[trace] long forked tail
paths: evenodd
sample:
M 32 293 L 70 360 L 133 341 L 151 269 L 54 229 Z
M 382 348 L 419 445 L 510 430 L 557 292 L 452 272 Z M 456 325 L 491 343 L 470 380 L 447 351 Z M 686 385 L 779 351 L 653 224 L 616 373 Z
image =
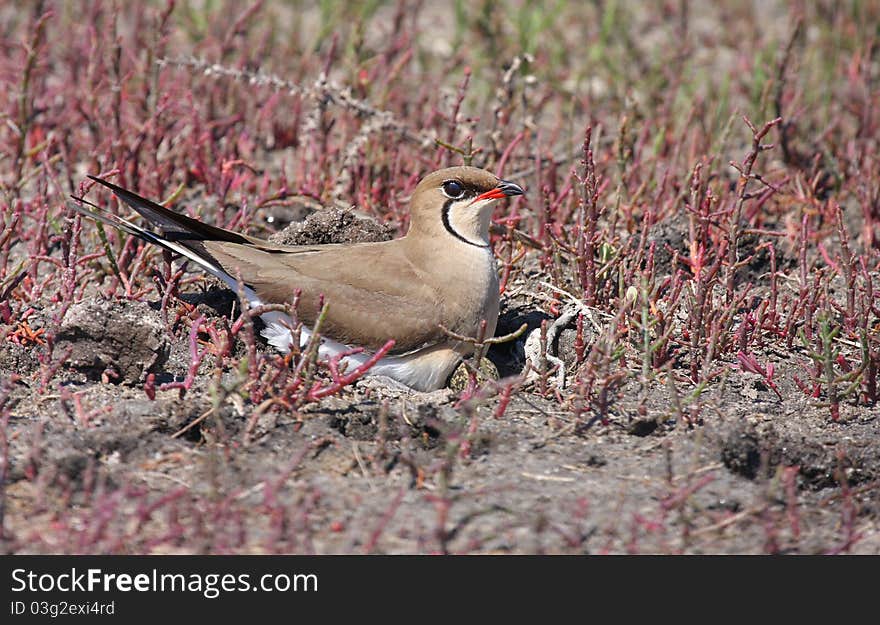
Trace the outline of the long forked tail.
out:
M 151 223 L 160 228 L 167 240 L 175 241 L 180 240 L 214 240 L 245 244 L 250 241 L 242 236 L 233 232 L 207 224 L 197 220 L 170 210 L 133 192 L 118 186 L 103 179 L 89 175 L 89 178 L 108 188 L 121 200 L 135 210 Z
M 86 217 L 118 229 L 142 240 L 182 256 L 196 263 L 205 270 L 235 288 L 236 282 L 210 255 L 206 254 L 200 243 L 204 241 L 224 241 L 245 244 L 249 242 L 245 237 L 221 228 L 215 227 L 170 210 L 135 193 L 94 176 L 88 176 L 93 180 L 107 187 L 121 200 L 158 228 L 159 233 L 148 230 L 128 220 L 106 210 L 83 198 L 73 196 L 74 202 L 69 201 L 67 205 Z

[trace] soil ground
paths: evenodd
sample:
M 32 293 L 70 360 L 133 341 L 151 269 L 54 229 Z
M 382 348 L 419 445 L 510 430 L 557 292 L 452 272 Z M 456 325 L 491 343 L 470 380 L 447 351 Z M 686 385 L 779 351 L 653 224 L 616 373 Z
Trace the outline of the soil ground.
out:
M 30 551 L 224 552 L 408 553 L 419 552 L 545 553 L 822 553 L 837 549 L 863 553 L 880 552 L 878 480 L 880 476 L 880 422 L 875 411 L 843 404 L 839 423 L 792 384 L 785 358 L 776 357 L 784 403 L 754 374 L 729 375 L 703 392 L 699 414 L 693 422 L 676 412 L 666 384 L 642 390 L 637 382 L 627 382 L 605 420 L 575 415 L 554 397 L 552 386 L 542 395 L 537 382 L 523 385 L 497 419 L 498 398 L 459 402 L 459 393 L 449 389 L 428 393 L 409 392 L 378 378 L 364 378 L 339 395 L 290 415 L 259 419 L 236 397 L 211 413 L 216 373 L 206 361 L 184 399 L 173 389 L 149 399 L 142 386 L 148 369 L 161 381 L 183 380 L 190 362 L 187 338 L 167 339 L 159 303 L 95 299 L 77 305 L 68 313 L 58 344 L 73 350 L 63 375 L 62 393 L 36 394 L 37 350 L 8 344 L 0 352 L 4 376 L 22 376 L 12 388 L 6 504 L 6 529 Z M 533 331 L 547 315 L 526 296 L 504 301 L 498 333 L 502 335 L 528 321 Z M 511 376 L 521 372 L 524 337 L 489 351 L 497 369 Z M 218 287 L 183 297 L 214 317 L 231 308 L 232 294 Z M 571 346 L 562 335 L 559 356 L 572 361 Z M 120 372 L 121 382 L 100 380 L 107 368 Z M 308 233 L 325 216 L 291 228 Z M 351 237 L 369 231 L 351 219 Z M 510 290 L 528 292 L 526 280 Z

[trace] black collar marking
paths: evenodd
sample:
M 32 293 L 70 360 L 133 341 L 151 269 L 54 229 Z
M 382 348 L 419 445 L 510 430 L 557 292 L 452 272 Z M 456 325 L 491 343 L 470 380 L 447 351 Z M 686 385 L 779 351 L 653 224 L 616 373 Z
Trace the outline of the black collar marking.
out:
M 481 244 L 475 243 L 467 239 L 457 232 L 452 226 L 449 219 L 449 215 L 452 204 L 456 200 L 449 198 L 444 204 L 442 210 L 442 222 L 446 230 L 457 239 L 469 245 L 480 248 L 489 248 L 491 244 Z

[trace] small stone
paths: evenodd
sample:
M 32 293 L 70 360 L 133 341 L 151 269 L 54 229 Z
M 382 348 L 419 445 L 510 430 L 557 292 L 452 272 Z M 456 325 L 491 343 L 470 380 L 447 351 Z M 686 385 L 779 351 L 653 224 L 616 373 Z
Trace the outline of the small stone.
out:
M 468 368 L 464 363 L 460 363 L 451 376 L 448 386 L 451 390 L 458 392 L 463 391 L 467 386 L 469 379 L 469 372 Z M 483 358 L 480 363 L 477 376 L 477 383 L 481 384 L 491 380 L 498 380 L 500 376 L 497 368 L 488 358 Z
M 638 418 L 631 421 L 627 428 L 627 432 L 632 435 L 640 437 L 648 436 L 656 430 L 658 426 L 656 418 Z

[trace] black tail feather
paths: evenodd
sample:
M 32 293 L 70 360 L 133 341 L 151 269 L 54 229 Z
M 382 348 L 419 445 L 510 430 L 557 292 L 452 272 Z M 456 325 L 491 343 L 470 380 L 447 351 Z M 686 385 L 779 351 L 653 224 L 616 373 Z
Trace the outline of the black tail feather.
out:
M 158 246 L 175 253 L 180 253 L 179 249 L 169 244 L 164 237 L 144 229 L 137 225 L 96 205 L 81 197 L 71 196 L 76 202 L 68 200 L 67 206 L 85 217 L 122 231 L 144 241 Z M 87 209 L 82 204 L 89 206 L 94 210 Z
M 133 192 L 97 177 L 89 175 L 89 178 L 108 188 L 120 199 L 140 214 L 152 224 L 162 230 L 167 240 L 172 241 L 183 241 L 187 240 L 208 241 L 212 240 L 246 244 L 250 242 L 247 238 L 233 232 L 207 224 L 197 220 L 170 210 Z
M 80 204 L 68 200 L 68 206 L 82 215 L 91 219 L 122 231 L 194 262 L 213 275 L 230 284 L 234 287 L 236 283 L 211 255 L 206 252 L 200 238 L 192 237 L 187 240 L 175 241 L 170 239 L 164 234 L 155 233 L 145 229 L 80 197 L 70 196 Z

